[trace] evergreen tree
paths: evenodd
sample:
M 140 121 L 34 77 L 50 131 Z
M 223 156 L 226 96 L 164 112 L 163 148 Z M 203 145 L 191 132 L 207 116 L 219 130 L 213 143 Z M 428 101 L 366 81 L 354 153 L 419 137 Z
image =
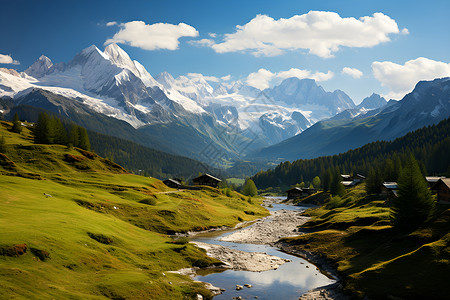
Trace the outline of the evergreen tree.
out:
M 21 124 L 17 111 L 14 116 L 13 123 L 12 131 L 16 133 L 21 133 L 22 129 L 22 128 Z
M 332 178 L 332 171 L 329 169 L 328 169 L 323 173 L 322 177 L 322 181 L 323 189 L 325 191 L 329 191 L 330 189 L 331 182 Z
M 312 184 L 316 189 L 320 188 L 321 184 L 320 178 L 317 176 L 313 178 Z
M 70 144 L 72 144 L 72 146 L 77 147 L 79 146 L 79 133 L 78 126 L 74 124 L 71 124 L 70 127 L 69 131 L 69 135 L 68 139 Z M 113 160 L 111 159 L 110 159 L 111 161 Z
M 4 136 L 2 136 L 0 140 L 0 153 L 6 153 L 6 144 Z
M 257 188 L 253 180 L 249 179 L 247 179 L 242 189 L 242 194 L 248 196 L 252 196 L 252 197 L 257 195 L 258 191 L 257 192 Z
M 50 127 L 49 120 L 50 120 L 47 114 L 45 113 L 40 113 L 38 116 L 38 120 L 35 126 L 33 131 L 34 135 L 34 142 L 40 144 L 49 144 L 50 142 Z
M 370 167 L 369 172 L 366 181 L 366 192 L 369 194 L 379 194 L 381 191 L 381 186 L 383 182 L 383 179 L 379 170 Z
M 405 164 L 398 180 L 398 197 L 394 198 L 391 209 L 391 220 L 394 227 L 401 230 L 415 229 L 424 223 L 432 214 L 435 205 L 426 181 L 421 172 L 418 164 L 413 155 L 411 155 L 409 159 Z
M 56 117 L 53 117 L 51 123 L 52 132 L 53 138 L 53 143 L 56 144 L 66 145 L 68 141 L 67 133 L 65 128 L 60 119 Z
M 78 147 L 85 150 L 90 150 L 90 143 L 87 131 L 86 129 L 82 127 L 78 127 L 79 141 L 79 143 Z
M 340 170 L 337 170 L 333 173 L 332 174 L 330 186 L 330 193 L 333 195 L 337 195 L 342 196 L 345 192 L 345 188 L 341 181 L 341 175 L 339 171 Z

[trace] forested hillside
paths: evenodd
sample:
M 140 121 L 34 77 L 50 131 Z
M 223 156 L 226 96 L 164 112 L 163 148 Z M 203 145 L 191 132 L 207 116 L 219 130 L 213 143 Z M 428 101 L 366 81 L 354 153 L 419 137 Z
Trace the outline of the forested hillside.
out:
M 368 174 L 371 168 L 383 171 L 387 166 L 391 166 L 394 171 L 400 169 L 402 163 L 408 156 L 410 152 L 417 158 L 423 172 L 429 175 L 450 175 L 450 119 L 446 119 L 435 125 L 426 127 L 415 131 L 389 142 L 385 141 L 379 141 L 368 144 L 364 146 L 338 155 L 330 156 L 325 156 L 313 159 L 299 160 L 292 162 L 287 161 L 280 164 L 274 169 L 257 173 L 252 179 L 253 179 L 258 188 L 279 187 L 285 188 L 300 182 L 311 182 L 314 177 L 320 175 L 324 174 L 327 169 L 337 169 L 342 173 L 359 173 L 364 175 Z

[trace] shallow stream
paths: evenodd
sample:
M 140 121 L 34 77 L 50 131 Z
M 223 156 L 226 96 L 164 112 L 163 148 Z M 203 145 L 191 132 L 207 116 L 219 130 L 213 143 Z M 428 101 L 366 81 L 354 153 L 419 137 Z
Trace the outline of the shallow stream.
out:
M 240 295 L 244 299 L 255 299 L 255 295 L 260 299 L 297 299 L 301 295 L 312 289 L 330 284 L 336 282 L 320 272 L 316 266 L 301 258 L 287 254 L 274 247 L 263 245 L 245 244 L 219 241 L 222 237 L 230 234 L 236 230 L 224 232 L 212 232 L 195 236 L 194 241 L 220 245 L 239 250 L 249 252 L 263 252 L 272 255 L 291 260 L 291 261 L 280 266 L 278 269 L 261 272 L 237 271 L 232 270 L 216 271 L 207 270 L 199 273 L 194 279 L 197 280 L 210 283 L 217 287 L 227 289 L 224 293 L 213 298 L 216 299 L 231 299 Z M 306 207 L 278 204 L 273 204 L 269 211 L 274 211 L 283 209 L 303 211 Z M 244 287 L 241 291 L 236 291 L 236 285 L 242 285 L 251 284 L 251 288 Z

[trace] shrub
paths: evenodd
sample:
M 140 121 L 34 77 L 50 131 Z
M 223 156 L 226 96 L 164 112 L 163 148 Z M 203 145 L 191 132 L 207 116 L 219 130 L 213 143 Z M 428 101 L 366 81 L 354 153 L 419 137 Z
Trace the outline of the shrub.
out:
M 156 203 L 157 203 L 155 199 L 151 198 L 148 198 L 141 200 L 138 202 L 144 204 L 149 205 L 156 205 Z
M 180 245 L 184 245 L 189 243 L 189 239 L 186 237 L 179 237 L 173 240 L 174 245 L 175 244 Z
M 97 234 L 89 232 L 87 232 L 88 236 L 93 239 L 100 243 L 105 244 L 111 244 L 113 243 L 113 239 L 102 234 Z

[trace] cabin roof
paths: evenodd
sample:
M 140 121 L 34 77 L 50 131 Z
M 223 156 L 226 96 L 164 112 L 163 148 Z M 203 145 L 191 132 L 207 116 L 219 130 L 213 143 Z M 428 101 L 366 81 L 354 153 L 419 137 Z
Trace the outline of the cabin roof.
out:
M 222 180 L 213 176 L 209 174 L 204 174 L 202 175 L 197 177 L 193 179 L 194 181 L 201 180 L 201 179 L 206 177 L 214 180 L 218 182 L 221 182 Z
M 286 192 L 297 191 L 299 192 L 303 192 L 303 189 L 298 187 L 293 187 L 295 188 L 292 188 L 286 191 Z
M 352 181 L 342 181 L 341 183 L 345 186 L 351 186 L 355 183 Z
M 445 179 L 446 177 L 430 176 L 426 176 L 428 177 L 425 177 L 428 183 L 435 183 L 439 181 L 439 179 Z
M 430 188 L 434 190 L 437 189 L 438 189 L 439 186 L 443 184 L 444 185 L 448 188 L 450 189 L 450 178 L 441 178 Z
M 386 188 L 390 190 L 393 190 L 398 189 L 398 185 L 397 182 L 384 182 L 382 185 Z
M 174 179 L 167 179 L 163 181 L 164 183 L 169 182 L 171 182 L 178 185 L 180 185 L 182 184 L 178 181 Z

